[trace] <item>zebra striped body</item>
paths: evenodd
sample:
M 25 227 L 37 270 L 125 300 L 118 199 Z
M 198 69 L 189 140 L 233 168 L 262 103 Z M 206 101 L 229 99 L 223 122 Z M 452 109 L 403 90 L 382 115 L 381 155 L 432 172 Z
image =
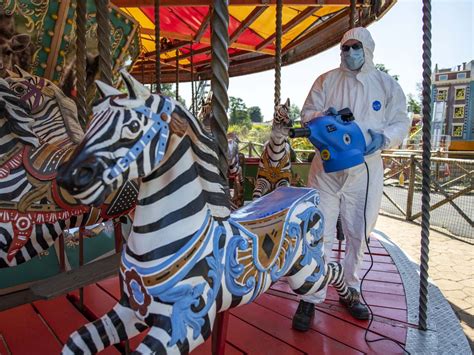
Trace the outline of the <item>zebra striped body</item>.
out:
M 231 214 L 224 188 L 224 178 L 219 171 L 215 140 L 202 127 L 198 121 L 178 103 L 157 95 L 152 95 L 128 73 L 121 72 L 131 94 L 129 98 L 114 95 L 107 97 L 94 108 L 94 115 L 84 142 L 64 168 L 59 182 L 84 203 L 94 203 L 102 198 L 107 185 L 117 179 L 142 178 L 132 231 L 122 255 L 121 272 L 124 292 L 120 301 L 108 314 L 73 333 L 62 350 L 64 354 L 95 353 L 110 345 L 132 337 L 149 327 L 150 331 L 136 350 L 136 354 L 180 354 L 190 352 L 210 336 L 216 313 L 252 301 L 283 276 L 287 276 L 292 289 L 302 294 L 314 292 L 332 281 L 337 281 L 341 293 L 347 292 L 340 284 L 342 270 L 336 262 L 330 267 L 324 261 L 322 236 L 323 221 L 317 205 L 319 199 L 317 191 L 312 189 L 282 188 Z M 91 166 L 95 166 L 88 182 L 74 183 L 73 172 L 79 174 L 91 172 Z
M 291 176 L 291 170 L 290 147 L 288 140 L 289 129 L 292 124 L 289 114 L 290 103 L 288 98 L 285 104 L 281 104 L 276 107 L 270 138 L 265 144 L 263 152 L 260 158 L 255 185 L 252 197 L 256 199 L 282 186 L 290 186 Z
M 83 135 L 75 116 L 75 108 L 70 107 L 72 101 L 63 97 L 50 82 L 20 71 L 20 74 L 0 83 L 0 268 L 15 266 L 27 261 L 49 248 L 65 229 L 99 223 L 120 213 L 110 213 L 116 194 L 112 194 L 103 206 L 96 208 L 80 205 L 63 190 L 57 188 L 52 192 L 55 186 L 54 177 L 57 172 L 57 166 L 69 156 L 72 148 Z M 137 189 L 128 182 L 123 188 L 136 195 Z

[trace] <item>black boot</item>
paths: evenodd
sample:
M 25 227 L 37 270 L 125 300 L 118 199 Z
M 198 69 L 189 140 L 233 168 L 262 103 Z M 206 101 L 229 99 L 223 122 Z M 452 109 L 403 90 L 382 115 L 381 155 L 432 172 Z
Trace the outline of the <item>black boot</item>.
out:
M 292 328 L 299 331 L 307 331 L 310 327 L 314 314 L 314 303 L 306 302 L 300 299 L 299 305 L 295 314 L 293 317 Z
M 340 297 L 339 302 L 345 306 L 353 317 L 360 320 L 365 320 L 369 319 L 369 311 L 366 305 L 362 304 L 360 301 L 360 297 L 359 293 L 356 289 L 349 287 L 349 296 L 345 299 Z

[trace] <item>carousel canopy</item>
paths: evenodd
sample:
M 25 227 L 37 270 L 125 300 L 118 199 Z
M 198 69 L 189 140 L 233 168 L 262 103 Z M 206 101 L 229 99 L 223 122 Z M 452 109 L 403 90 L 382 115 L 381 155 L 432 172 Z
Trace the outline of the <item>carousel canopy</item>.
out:
M 161 81 L 166 82 L 174 82 L 176 75 L 176 56 L 178 56 L 179 81 L 190 81 L 192 70 L 195 78 L 207 79 L 211 77 L 210 63 L 212 54 L 210 20 L 211 15 L 210 6 L 214 1 L 208 0 L 160 0 L 160 42 L 162 70 Z M 350 28 L 350 8 L 351 0 L 284 0 L 282 18 L 282 65 L 291 64 L 316 54 L 337 44 L 345 31 Z M 274 65 L 276 30 L 275 20 L 276 12 L 275 0 L 230 0 L 229 13 L 229 76 L 237 76 L 272 69 Z M 133 74 L 143 82 L 152 84 L 155 80 L 156 55 L 155 50 L 155 21 L 154 0 L 112 0 L 122 11 L 135 19 L 139 24 L 142 51 L 133 68 Z M 381 17 L 397 0 L 356 0 L 356 26 L 366 26 Z

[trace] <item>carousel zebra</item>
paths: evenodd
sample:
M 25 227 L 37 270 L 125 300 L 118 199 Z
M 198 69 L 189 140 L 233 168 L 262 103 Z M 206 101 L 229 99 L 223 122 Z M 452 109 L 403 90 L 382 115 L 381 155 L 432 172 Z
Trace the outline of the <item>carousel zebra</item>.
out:
M 339 263 L 324 263 L 321 232 L 324 222 L 317 206 L 319 197 L 316 189 L 283 187 L 231 214 L 224 186 L 224 178 L 219 171 L 215 140 L 181 104 L 169 98 L 151 93 L 127 72 L 121 72 L 130 96 L 116 95 L 114 90 L 93 108 L 93 117 L 84 140 L 67 163 L 61 167 L 58 182 L 84 204 L 99 204 L 107 194 L 107 187 L 117 179 L 142 178 L 131 236 L 123 250 L 120 269 L 124 290 L 121 300 L 103 317 L 82 327 L 71 335 L 63 348 L 63 354 L 96 353 L 104 348 L 135 336 L 149 326 L 149 332 L 134 353 L 139 354 L 189 353 L 210 336 L 216 313 L 253 301 L 282 276 L 286 276 L 291 287 L 299 294 L 311 293 L 335 282 L 339 293 L 345 300 L 351 297 L 342 279 L 342 269 Z M 78 181 L 73 177 L 77 174 L 86 177 Z
M 276 106 L 274 116 L 270 138 L 264 145 L 264 149 L 260 158 L 255 185 L 252 197 L 256 199 L 282 186 L 290 186 L 291 176 L 292 178 L 291 170 L 290 147 L 288 140 L 289 129 L 292 127 L 292 122 L 289 116 L 290 102 L 289 97 L 285 103 Z
M 14 94 L 27 104 L 30 114 L 33 119 L 32 130 L 37 136 L 41 144 L 60 144 L 63 148 L 80 143 L 84 133 L 79 123 L 77 115 L 77 109 L 73 100 L 69 98 L 52 82 L 44 78 L 29 73 L 16 66 L 16 72 L 8 71 L 9 76 L 6 80 Z
M 56 91 L 53 83 L 46 80 L 42 81 L 35 76 L 22 72 L 12 78 L 0 81 L 0 268 L 14 266 L 25 262 L 49 248 L 64 230 L 75 227 L 97 224 L 105 220 L 122 214 L 131 209 L 138 190 L 136 185 L 129 182 L 114 186 L 120 191 L 111 194 L 104 205 L 99 208 L 81 205 L 62 189 L 58 188 L 54 180 L 59 162 L 68 158 L 75 144 L 83 135 L 75 115 L 75 108 L 62 101 L 72 102 Z M 120 199 L 120 193 L 128 193 L 132 198 L 125 204 L 113 203 Z M 61 122 L 66 125 L 66 120 L 69 124 L 67 129 L 61 128 Z M 52 126 L 60 134 L 50 134 Z M 28 85 L 32 83 L 42 83 L 42 86 Z M 40 87 L 46 91 L 43 95 L 43 90 L 34 91 Z M 29 95 L 31 89 L 36 95 Z M 54 118 L 48 118 L 49 112 Z

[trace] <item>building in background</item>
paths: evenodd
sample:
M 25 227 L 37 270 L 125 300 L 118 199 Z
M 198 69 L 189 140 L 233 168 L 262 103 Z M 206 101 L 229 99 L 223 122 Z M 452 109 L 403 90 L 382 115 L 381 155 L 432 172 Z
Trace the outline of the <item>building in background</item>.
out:
M 446 136 L 451 136 L 451 142 L 450 150 L 474 150 L 474 59 L 469 62 L 461 64 L 454 68 L 446 69 L 440 69 L 436 66 L 433 76 L 433 99 L 434 103 L 433 116 L 433 138 L 435 147 L 439 147 L 441 137 Z

